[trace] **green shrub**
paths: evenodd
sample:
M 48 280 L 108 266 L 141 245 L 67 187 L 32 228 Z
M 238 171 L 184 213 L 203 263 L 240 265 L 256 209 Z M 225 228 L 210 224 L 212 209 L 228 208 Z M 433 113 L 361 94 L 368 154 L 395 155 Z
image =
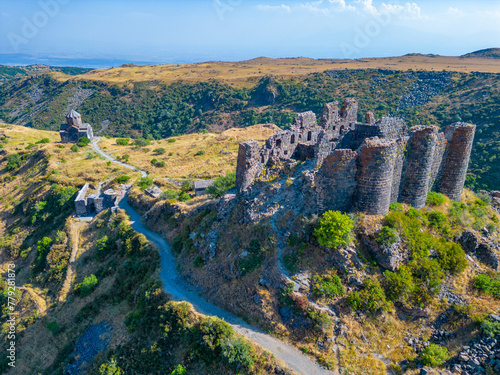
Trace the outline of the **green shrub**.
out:
M 415 284 L 416 286 L 414 296 L 415 302 L 420 305 L 424 305 L 432 300 L 439 290 L 439 287 L 444 277 L 444 273 L 441 268 L 437 260 L 425 258 L 412 261 L 408 263 L 408 268 L 411 272 L 415 280 Z
M 240 272 L 243 276 L 253 271 L 261 266 L 265 258 L 259 241 L 254 239 L 250 241 L 249 246 L 245 249 L 249 254 L 245 257 L 239 261 L 239 266 Z
M 57 322 L 55 321 L 51 321 L 53 322 L 49 322 L 46 326 L 49 331 L 55 336 L 56 335 L 60 332 L 60 328 Z
M 83 297 L 90 295 L 97 287 L 98 283 L 98 280 L 96 276 L 92 274 L 92 275 L 88 276 L 84 278 L 83 282 L 77 285 L 76 290 L 77 294 L 78 294 Z
M 77 143 L 78 148 L 79 147 L 83 147 L 87 146 L 90 142 L 90 139 L 87 137 L 86 136 L 79 138 L 79 139 Z
M 448 221 L 446 215 L 440 212 L 436 211 L 432 211 L 432 212 L 427 213 L 427 217 L 430 226 L 439 229 L 444 227 Z
M 120 176 L 116 178 L 116 182 L 120 184 L 125 184 L 129 182 L 131 178 L 130 176 Z
M 46 144 L 50 143 L 50 139 L 48 138 L 42 138 L 42 139 L 36 142 L 36 144 Z
M 474 277 L 473 282 L 473 287 L 478 290 L 486 294 L 496 298 L 500 298 L 500 278 L 498 275 L 492 278 L 485 274 L 481 274 Z
M 448 352 L 447 348 L 434 344 L 430 344 L 428 347 L 424 348 L 420 354 L 419 358 L 422 364 L 433 367 L 439 366 L 443 364 L 448 358 Z
M 142 177 L 137 183 L 140 189 L 144 191 L 146 189 L 152 186 L 154 182 L 151 178 L 147 177 Z
M 78 152 L 79 151 L 79 147 L 75 144 L 71 146 L 70 150 L 74 152 Z
M 378 310 L 387 311 L 392 307 L 387 300 L 384 292 L 377 279 L 366 279 L 363 281 L 364 287 L 361 291 L 355 291 L 348 295 L 347 300 L 348 305 L 354 310 L 369 311 L 373 313 L 377 312 Z
M 348 215 L 340 213 L 339 211 L 328 211 L 323 214 L 318 226 L 313 233 L 317 238 L 320 245 L 335 249 L 341 245 L 348 245 L 351 241 L 351 233 L 354 225 L 352 220 Z
M 425 202 L 429 205 L 436 206 L 442 205 L 446 200 L 446 198 L 443 194 L 435 192 L 429 192 L 427 196 L 427 201 Z
M 204 150 L 200 150 L 198 151 L 193 155 L 196 156 L 200 156 L 205 155 L 205 151 Z
M 396 230 L 392 229 L 387 226 L 383 226 L 380 231 L 378 237 L 376 238 L 376 242 L 380 244 L 380 245 L 384 247 L 388 247 L 398 242 L 399 238 L 398 234 L 397 234 Z
M 154 150 L 155 153 L 159 155 L 162 155 L 166 153 L 166 149 L 164 148 L 158 148 Z
M 174 138 L 171 138 L 167 139 L 168 144 L 169 143 L 173 143 L 176 142 L 176 139 Z
M 133 146 L 134 145 L 138 147 L 143 147 L 147 146 L 151 144 L 151 141 L 148 139 L 146 139 L 141 137 L 137 139 L 133 142 Z
M 394 202 L 390 204 L 389 209 L 391 211 L 396 211 L 403 212 L 403 207 L 401 203 L 398 203 Z
M 99 368 L 99 375 L 123 375 L 125 374 L 123 370 L 119 367 L 118 367 L 115 359 L 111 359 L 110 361 L 104 364 L 102 364 Z
M 452 242 L 443 242 L 438 246 L 436 247 L 436 251 L 439 257 L 438 261 L 442 269 L 449 271 L 454 274 L 458 274 L 464 271 L 468 264 L 465 255 L 465 253 L 462 247 L 456 243 Z
M 178 200 L 182 202 L 190 201 L 191 197 L 189 194 L 185 193 L 180 193 L 178 196 Z
M 7 171 L 11 171 L 17 169 L 21 166 L 22 160 L 21 156 L 18 154 L 7 155 L 7 165 L 6 167 Z
M 198 268 L 201 267 L 203 267 L 205 263 L 203 259 L 199 254 L 194 260 L 193 263 L 194 266 Z
M 231 188 L 235 185 L 236 177 L 236 173 L 229 173 L 225 176 L 216 178 L 213 185 L 209 186 L 206 191 L 210 195 L 214 198 L 218 198 L 225 194 L 227 190 Z
M 482 331 L 484 335 L 491 337 L 495 337 L 500 334 L 500 322 L 493 320 L 484 319 L 483 321 L 482 319 L 480 326 Z
M 121 158 L 123 161 L 128 162 L 130 158 L 130 155 L 126 154 L 124 154 Z
M 129 139 L 125 138 L 120 138 L 116 140 L 116 144 L 121 146 L 125 146 L 129 145 Z
M 337 297 L 343 296 L 345 292 L 340 279 L 337 275 L 329 275 L 325 276 L 313 275 L 311 279 L 311 283 L 312 293 L 316 298 L 326 298 L 331 299 Z
M 178 365 L 171 374 L 172 375 L 187 375 L 187 371 L 186 368 L 181 365 Z
M 173 252 L 178 254 L 182 251 L 183 247 L 183 240 L 182 236 L 178 236 L 174 238 L 172 244 L 172 249 L 175 251 Z
M 182 193 L 186 193 L 194 190 L 194 183 L 191 181 L 184 181 L 181 186 L 181 191 Z
M 402 265 L 396 272 L 386 271 L 384 273 L 386 280 L 387 285 L 386 292 L 388 299 L 394 301 L 399 300 L 403 301 L 407 301 L 411 297 L 413 292 L 415 288 L 414 281 L 412 274 L 408 268 Z

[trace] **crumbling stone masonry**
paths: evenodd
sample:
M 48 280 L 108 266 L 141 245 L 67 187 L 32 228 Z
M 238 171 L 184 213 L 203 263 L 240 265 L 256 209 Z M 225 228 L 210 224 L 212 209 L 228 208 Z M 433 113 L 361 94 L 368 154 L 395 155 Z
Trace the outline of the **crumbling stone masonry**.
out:
M 76 198 L 74 202 L 77 216 L 85 216 L 90 215 L 97 214 L 101 212 L 105 209 L 117 205 L 119 201 L 124 195 L 123 191 L 116 191 L 112 189 L 108 189 L 102 194 L 91 194 L 87 195 L 89 188 L 89 183 L 86 183 L 78 193 Z
M 424 207 L 428 191 L 435 190 L 441 192 L 454 200 L 460 200 L 464 185 L 475 131 L 474 124 L 456 123 L 447 127 L 444 133 L 439 133 L 436 126 L 416 126 L 409 130 L 403 119 L 388 117 L 376 120 L 371 112 L 366 113 L 364 124 L 357 121 L 358 104 L 353 98 L 347 98 L 340 110 L 337 102 L 325 104 L 319 124 L 313 112 L 299 113 L 289 130 L 279 132 L 268 139 L 262 148 L 254 140 L 240 143 L 237 165 L 236 185 L 240 196 L 245 197 L 255 196 L 278 168 L 283 168 L 293 181 L 301 179 L 307 184 L 294 183 L 296 195 L 307 194 L 307 202 L 316 201 L 315 207 L 304 207 L 306 211 L 322 213 L 329 209 L 347 211 L 353 208 L 368 214 L 387 214 L 391 202 L 405 202 L 417 208 Z M 300 174 L 289 174 L 295 169 L 300 168 Z M 305 200 L 295 199 L 300 202 Z

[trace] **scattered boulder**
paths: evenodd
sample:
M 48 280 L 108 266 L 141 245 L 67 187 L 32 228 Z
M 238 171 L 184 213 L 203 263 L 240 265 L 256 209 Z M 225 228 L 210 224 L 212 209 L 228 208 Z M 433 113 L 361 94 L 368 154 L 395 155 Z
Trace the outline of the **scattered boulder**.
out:
M 161 189 L 158 186 L 154 185 L 149 188 L 145 189 L 145 193 L 156 199 L 160 198 L 160 197 L 162 193 Z

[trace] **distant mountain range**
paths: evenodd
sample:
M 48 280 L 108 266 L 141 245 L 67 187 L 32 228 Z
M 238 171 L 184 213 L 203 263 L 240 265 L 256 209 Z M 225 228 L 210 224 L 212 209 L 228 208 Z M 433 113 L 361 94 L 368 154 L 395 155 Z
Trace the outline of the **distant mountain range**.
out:
M 13 66 L 25 66 L 42 64 L 47 66 L 68 67 L 77 67 L 91 69 L 103 69 L 121 66 L 124 64 L 149 65 L 168 64 L 164 61 L 155 61 L 114 58 L 89 58 L 67 57 L 40 56 L 21 53 L 11 54 L 0 53 L 0 65 Z M 454 57 L 471 58 L 479 58 L 496 59 L 500 58 L 500 48 L 489 48 L 476 51 L 463 55 Z M 193 61 L 189 61 L 185 58 L 176 57 L 172 57 L 168 63 L 171 64 L 187 64 L 205 61 L 198 58 Z M 415 56 L 438 57 L 446 57 L 436 54 L 431 54 L 411 53 L 404 56 L 407 57 Z

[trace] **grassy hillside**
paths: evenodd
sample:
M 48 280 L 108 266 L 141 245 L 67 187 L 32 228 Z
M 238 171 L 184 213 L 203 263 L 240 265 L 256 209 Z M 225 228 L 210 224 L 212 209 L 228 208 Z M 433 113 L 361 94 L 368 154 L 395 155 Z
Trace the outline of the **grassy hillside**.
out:
M 84 74 L 92 70 L 92 69 L 73 67 L 54 67 L 37 64 L 38 65 L 20 66 L 6 66 L 0 65 L 0 85 L 10 79 L 23 77 L 52 72 L 58 72 L 67 75 L 77 75 Z
M 124 213 L 113 214 L 107 209 L 90 223 L 77 221 L 73 216 L 76 191 L 86 182 L 90 182 L 94 190 L 101 181 L 107 187 L 115 187 L 117 178 L 127 174 L 134 182 L 140 175 L 122 167 L 116 167 L 98 156 L 87 146 L 75 149 L 59 143 L 57 133 L 4 124 L 0 124 L 0 257 L 0 268 L 5 276 L 9 264 L 15 264 L 16 284 L 14 311 L 19 313 L 16 322 L 16 368 L 11 370 L 4 355 L 0 360 L 0 372 L 12 374 L 63 374 L 86 363 L 89 374 L 118 373 L 159 373 L 170 374 L 177 368 L 200 374 L 212 374 L 216 367 L 219 374 L 266 374 L 280 367 L 273 358 L 234 333 L 231 327 L 219 320 L 205 317 L 194 312 L 189 304 L 171 302 L 163 291 L 158 277 L 159 257 L 157 250 L 142 236 L 133 231 Z M 9 289 L 3 277 L 0 282 L 0 322 L 3 332 L 8 331 Z M 7 335 L 2 335 L 2 349 L 7 350 Z

